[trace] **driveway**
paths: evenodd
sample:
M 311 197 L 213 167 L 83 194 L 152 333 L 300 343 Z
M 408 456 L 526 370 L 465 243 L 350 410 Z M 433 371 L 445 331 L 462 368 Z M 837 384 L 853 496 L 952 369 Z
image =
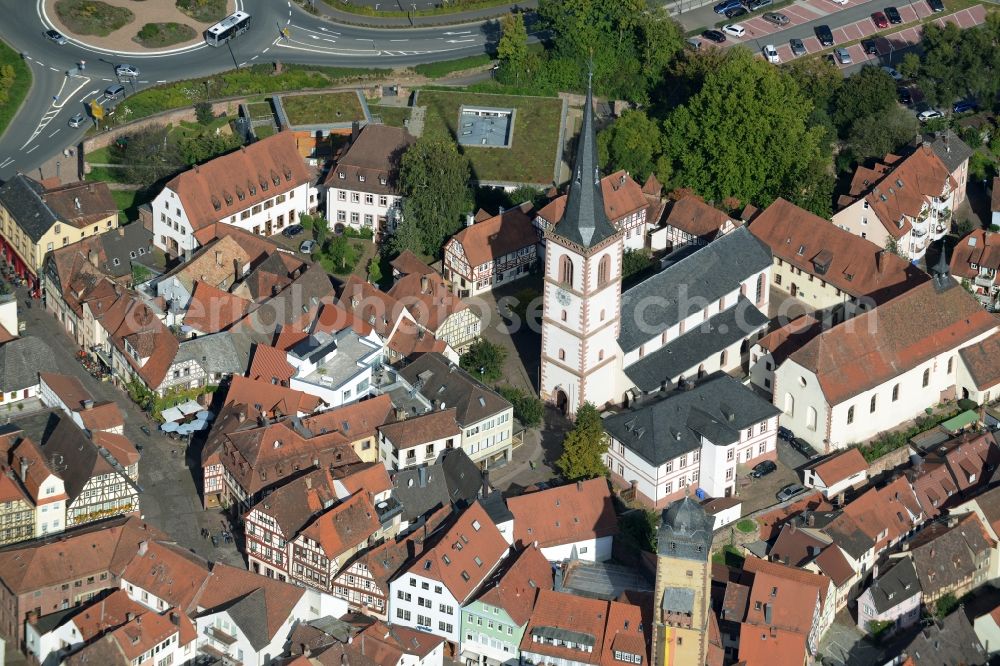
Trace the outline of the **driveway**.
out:
M 785 486 L 792 483 L 800 482 L 799 474 L 783 462 L 779 449 L 779 457 L 775 471 L 758 479 L 752 479 L 749 475 L 751 468 L 740 463 L 737 468 L 737 495 L 743 502 L 741 514 L 745 516 L 777 504 L 776 493 Z
M 245 566 L 243 558 L 233 543 L 213 548 L 209 540 L 201 536 L 202 528 L 218 535 L 222 528 L 220 512 L 202 510 L 196 479 L 201 478 L 200 461 L 193 457 L 186 461 L 182 444 L 161 434 L 154 423 L 122 392 L 108 382 L 96 381 L 75 358 L 76 346 L 52 315 L 45 311 L 39 301 L 26 302 L 26 292 L 22 287 L 17 293 L 21 319 L 26 322 L 26 333 L 48 341 L 58 372 L 78 378 L 97 401 L 115 401 L 125 416 L 125 435 L 134 443 L 143 447 L 139 464 L 140 505 L 142 518 L 165 532 L 179 544 L 210 560 L 227 562 L 236 566 Z M 145 435 L 139 428 L 143 425 L 150 429 L 151 436 Z

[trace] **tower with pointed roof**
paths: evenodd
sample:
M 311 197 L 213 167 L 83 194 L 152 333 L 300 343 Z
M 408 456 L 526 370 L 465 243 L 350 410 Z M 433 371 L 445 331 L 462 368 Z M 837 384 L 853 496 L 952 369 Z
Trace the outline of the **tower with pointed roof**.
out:
M 562 219 L 546 231 L 544 278 L 540 393 L 542 398 L 572 414 L 586 401 L 599 406 L 623 399 L 617 393 L 621 369 L 620 348 L 617 341 L 620 326 L 621 272 L 624 247 L 622 231 L 616 230 L 607 216 L 601 185 L 593 110 L 592 86 L 589 78 L 586 100 L 573 174 Z
M 711 606 L 710 590 L 711 582 L 711 565 L 709 556 L 713 535 L 714 520 L 697 501 L 688 496 L 669 505 L 662 513 L 657 538 L 657 562 L 654 592 L 652 656 L 652 663 L 657 666 L 676 664 L 705 665 L 708 657 L 709 629 Z

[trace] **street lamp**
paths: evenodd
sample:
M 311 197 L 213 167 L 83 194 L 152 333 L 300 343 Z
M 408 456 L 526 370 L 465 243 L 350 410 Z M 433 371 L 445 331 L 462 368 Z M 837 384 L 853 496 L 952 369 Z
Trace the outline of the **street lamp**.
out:
M 236 69 L 239 69 L 239 64 L 235 56 L 231 46 L 231 40 L 227 40 L 226 43 L 234 63 Z

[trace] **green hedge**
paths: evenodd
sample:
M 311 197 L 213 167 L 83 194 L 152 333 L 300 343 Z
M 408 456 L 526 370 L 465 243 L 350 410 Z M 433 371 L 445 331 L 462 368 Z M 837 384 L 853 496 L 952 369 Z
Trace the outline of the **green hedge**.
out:
M 486 54 L 481 54 L 457 59 L 417 65 L 412 68 L 416 73 L 433 79 L 443 77 L 454 72 L 482 67 L 489 64 L 493 61 L 492 57 Z
M 5 42 L 0 41 L 0 136 L 2 136 L 5 130 L 19 109 L 31 85 L 31 72 L 19 54 L 8 46 Z

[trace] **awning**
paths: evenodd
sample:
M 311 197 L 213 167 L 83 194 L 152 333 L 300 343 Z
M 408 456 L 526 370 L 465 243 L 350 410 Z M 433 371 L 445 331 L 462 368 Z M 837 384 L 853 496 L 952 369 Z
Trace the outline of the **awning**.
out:
M 196 413 L 196 418 L 201 420 L 208 421 L 212 421 L 215 417 L 213 413 L 208 410 L 203 410 Z
M 166 423 L 179 421 L 184 418 L 184 414 L 176 407 L 171 407 L 161 411 L 161 416 Z
M 164 432 L 176 432 L 179 427 L 177 423 L 172 421 L 164 423 L 160 426 L 160 430 Z
M 202 410 L 201 406 L 193 400 L 190 400 L 175 407 L 180 410 L 183 415 L 186 416 L 197 413 Z

